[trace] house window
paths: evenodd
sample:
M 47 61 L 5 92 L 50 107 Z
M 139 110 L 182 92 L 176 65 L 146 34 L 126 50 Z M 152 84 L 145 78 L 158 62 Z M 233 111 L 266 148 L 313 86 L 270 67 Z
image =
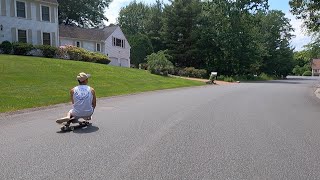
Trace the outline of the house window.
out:
M 80 47 L 80 42 L 78 40 L 76 43 L 77 48 L 78 47 Z
M 116 46 L 121 47 L 122 47 L 121 42 L 123 41 L 120 39 L 116 38 Z
M 26 11 L 25 2 L 16 1 L 16 7 L 17 17 L 26 18 Z
M 101 52 L 101 44 L 97 43 L 96 46 L 96 51 Z
M 51 40 L 50 33 L 43 33 L 43 45 L 51 45 Z
M 27 31 L 25 30 L 18 30 L 18 42 L 25 43 L 27 43 Z
M 41 6 L 42 17 L 42 21 L 50 21 L 50 14 L 49 11 L 50 13 L 49 8 L 48 6 Z
M 114 47 L 115 46 L 124 48 L 125 46 L 125 40 L 120 39 L 116 38 L 113 37 L 113 43 L 112 41 Z

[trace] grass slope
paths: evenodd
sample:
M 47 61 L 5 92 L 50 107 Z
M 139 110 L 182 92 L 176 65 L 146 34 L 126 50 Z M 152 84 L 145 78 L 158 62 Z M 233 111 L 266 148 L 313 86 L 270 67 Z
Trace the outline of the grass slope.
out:
M 148 72 L 141 70 L 109 66 L 100 64 L 52 59 L 22 56 L 0 55 L 0 80 L 1 84 L 0 89 L 0 112 L 5 112 L 14 111 L 27 108 L 37 107 L 51 105 L 70 101 L 69 96 L 69 90 L 73 87 L 77 85 L 76 76 L 79 72 L 91 73 L 92 77 L 89 81 L 89 85 L 95 88 L 97 97 L 103 97 L 127 94 L 141 92 L 164 89 L 203 85 L 203 83 L 175 78 L 164 77 L 153 75 Z

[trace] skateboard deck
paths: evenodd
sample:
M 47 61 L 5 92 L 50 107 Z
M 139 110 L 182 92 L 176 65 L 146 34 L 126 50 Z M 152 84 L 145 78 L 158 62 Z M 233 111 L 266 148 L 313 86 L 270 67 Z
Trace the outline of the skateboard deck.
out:
M 60 128 L 62 132 L 63 131 L 73 131 L 75 129 L 90 126 L 91 124 L 93 124 L 88 121 L 91 120 L 91 117 L 77 118 L 72 117 L 71 119 L 66 117 L 56 120 L 56 121 L 58 124 L 62 124 L 64 125 Z M 84 120 L 79 120 L 79 119 L 83 119 Z
M 73 131 L 73 130 L 85 127 L 91 126 L 93 124 L 87 121 L 84 122 L 72 123 L 68 125 L 67 123 L 63 123 L 65 124 L 61 127 L 61 131 Z

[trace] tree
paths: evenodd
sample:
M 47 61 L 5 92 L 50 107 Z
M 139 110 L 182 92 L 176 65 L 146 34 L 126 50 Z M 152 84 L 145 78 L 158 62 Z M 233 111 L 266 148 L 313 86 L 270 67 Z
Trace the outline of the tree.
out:
M 201 12 L 201 4 L 200 0 L 174 0 L 170 6 L 165 6 L 164 13 L 164 21 L 163 34 L 164 42 L 166 45 L 170 55 L 173 56 L 173 61 L 176 66 L 181 67 L 198 67 L 200 63 L 198 61 L 198 54 L 196 44 L 198 38 L 197 37 L 198 34 L 196 32 L 198 17 Z
M 280 11 L 269 11 L 267 14 L 262 16 L 261 22 L 263 25 L 260 33 L 264 34 L 264 38 L 265 44 L 268 50 L 268 55 L 263 57 L 263 64 L 262 71 L 270 75 L 274 75 L 279 77 L 288 75 L 292 70 L 294 66 L 293 59 L 293 49 L 291 48 L 289 43 L 293 36 L 292 33 L 293 29 L 288 18 L 286 18 L 284 13 Z
M 201 36 L 198 42 L 199 48 L 205 62 L 205 68 L 210 71 L 217 71 L 221 74 L 228 75 L 236 75 L 256 74 L 262 65 L 262 58 L 266 53 L 266 48 L 263 43 L 264 39 L 261 35 L 258 23 L 259 19 L 257 13 L 266 11 L 266 1 L 233 1 L 233 2 L 225 0 L 213 1 L 208 0 L 203 3 L 203 9 L 201 14 L 199 32 Z
M 168 55 L 166 51 L 160 51 L 156 53 L 152 53 L 152 54 L 147 56 L 148 70 L 153 74 L 162 75 L 166 76 L 174 70 L 174 67 L 171 61 L 168 60 L 168 58 L 170 59 L 171 58 L 170 55 Z
M 141 34 L 137 34 L 137 35 L 130 36 L 128 40 L 131 46 L 131 63 L 137 66 L 141 63 L 142 63 L 146 62 L 145 57 L 146 59 L 146 56 L 151 54 L 152 52 L 153 54 L 153 48 L 150 39 L 145 35 Z
M 160 0 L 156 0 L 156 3 L 150 7 L 150 11 L 149 15 L 146 20 L 146 33 L 150 39 L 151 41 L 155 52 L 157 52 L 161 50 L 164 50 L 164 46 L 163 41 L 161 34 L 161 30 L 163 27 L 163 4 Z
M 121 8 L 118 19 L 117 20 L 119 25 L 122 29 L 125 35 L 129 36 L 139 34 L 137 33 L 144 34 L 146 33 L 145 27 L 146 29 L 146 20 L 148 17 L 150 13 L 150 8 L 146 5 L 141 2 L 137 3 L 135 0 L 128 5 L 128 6 Z
M 104 14 L 104 11 L 112 0 L 58 0 L 59 6 L 59 24 L 63 23 L 67 25 L 76 25 L 82 27 L 96 27 L 100 24 L 104 22 L 102 21 L 107 19 Z
M 320 1 L 318 0 L 290 0 L 289 3 L 291 8 L 291 12 L 299 19 L 301 19 L 305 22 L 304 23 L 310 32 L 318 32 L 320 29 Z

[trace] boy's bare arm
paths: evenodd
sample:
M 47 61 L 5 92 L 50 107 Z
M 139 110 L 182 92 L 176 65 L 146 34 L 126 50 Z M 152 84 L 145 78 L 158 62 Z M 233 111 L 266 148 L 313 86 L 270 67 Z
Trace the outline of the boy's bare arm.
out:
M 95 91 L 92 87 L 91 90 L 93 97 L 92 106 L 95 110 L 96 104 L 96 96 Z
M 74 100 L 73 97 L 74 93 L 74 89 L 71 89 L 70 91 L 70 95 L 72 104 L 74 104 Z

